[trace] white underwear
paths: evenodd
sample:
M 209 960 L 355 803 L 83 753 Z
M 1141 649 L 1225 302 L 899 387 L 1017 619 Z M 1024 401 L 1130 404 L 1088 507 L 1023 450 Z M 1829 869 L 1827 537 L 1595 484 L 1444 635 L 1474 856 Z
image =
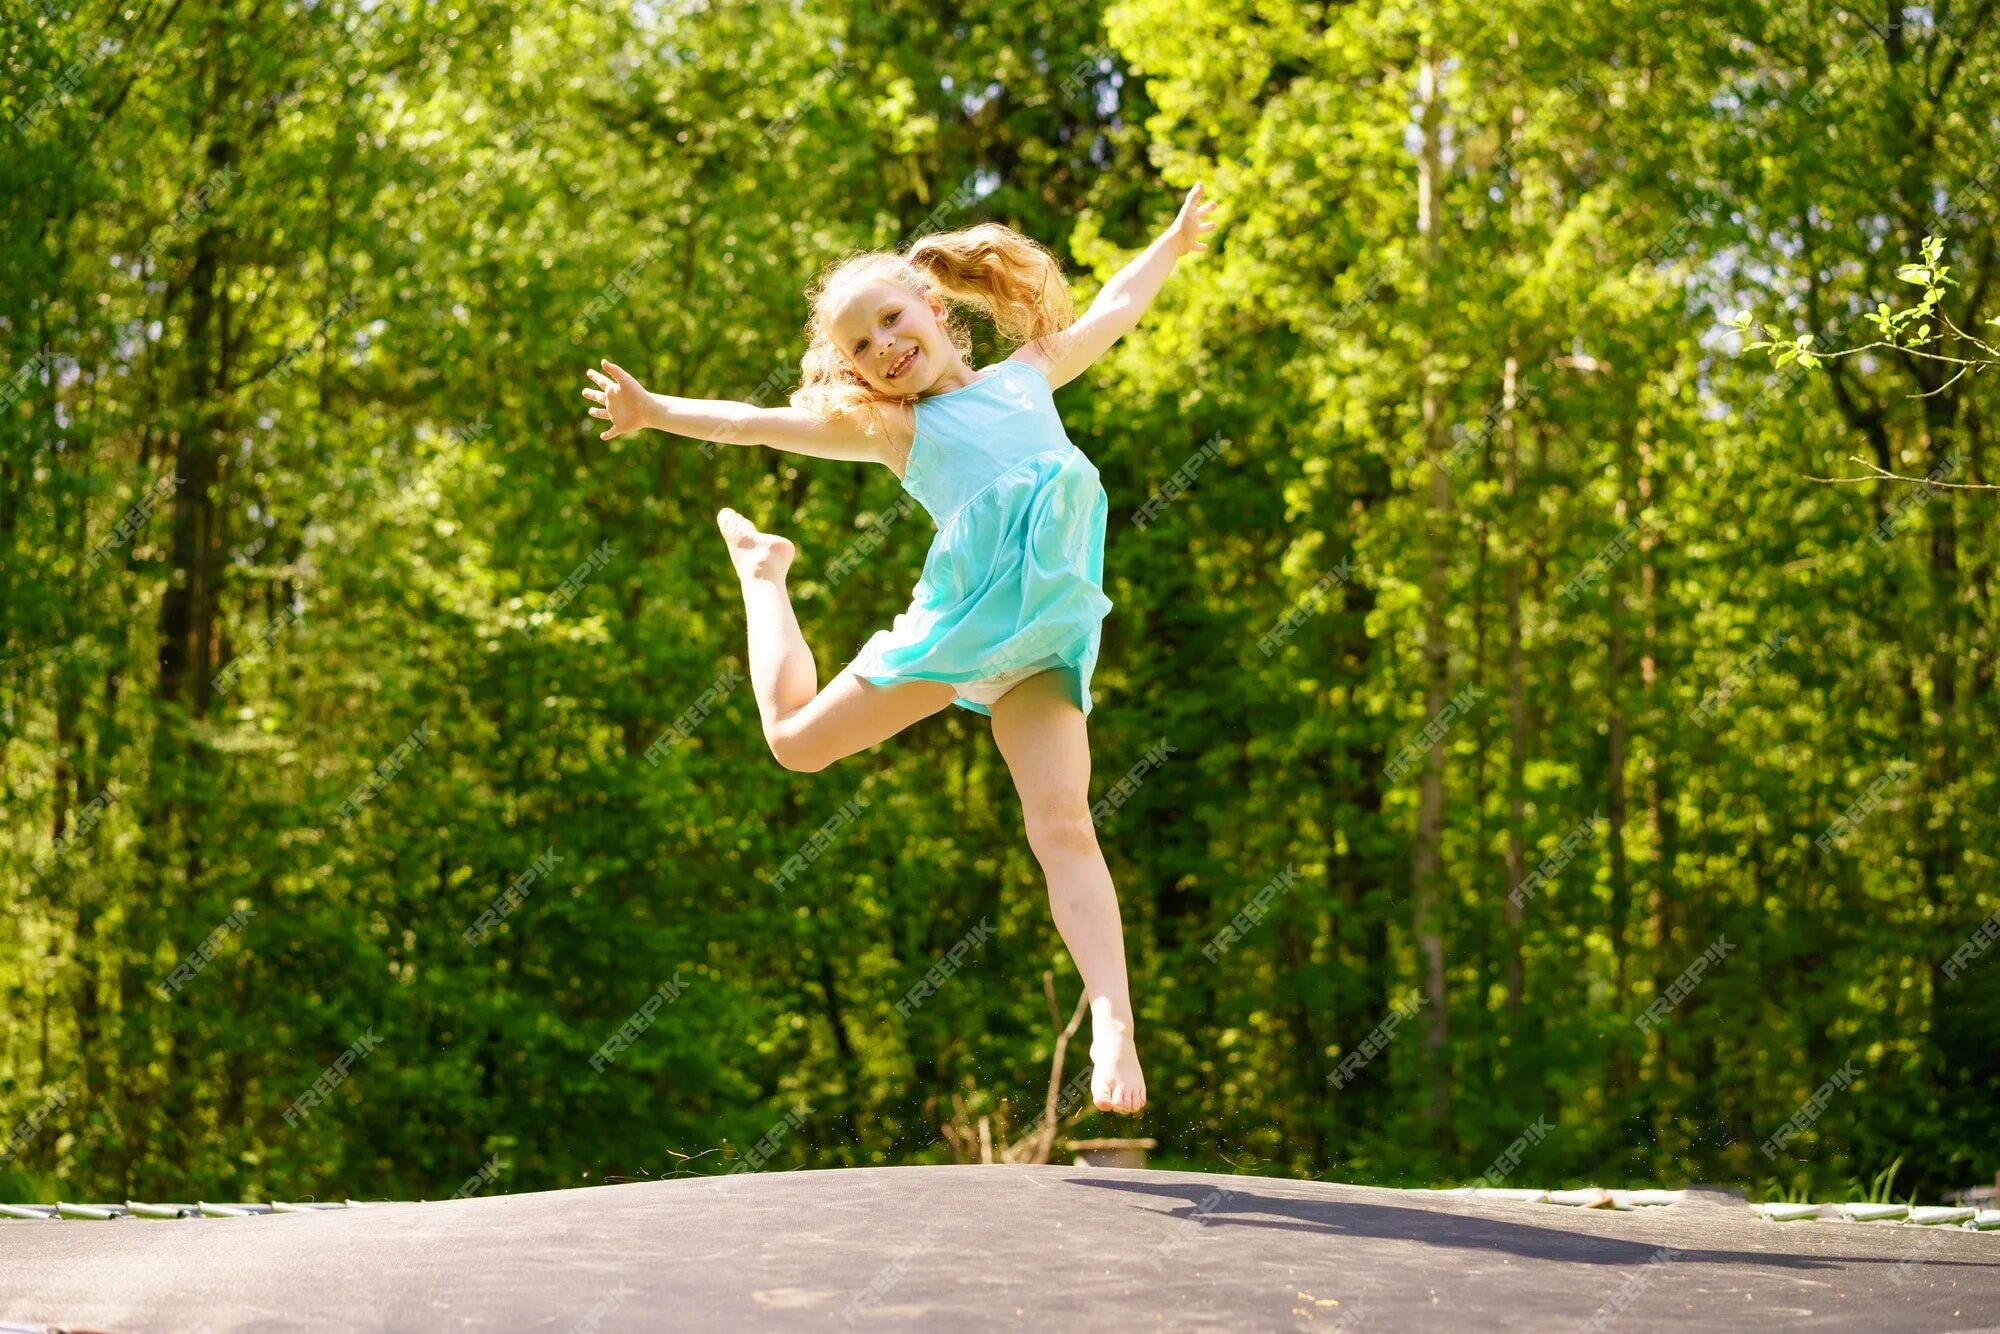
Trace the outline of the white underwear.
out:
M 954 692 L 961 698 L 990 707 L 1002 696 L 1025 679 L 1060 664 L 1061 660 L 1052 655 L 1035 663 L 978 681 L 954 685 Z

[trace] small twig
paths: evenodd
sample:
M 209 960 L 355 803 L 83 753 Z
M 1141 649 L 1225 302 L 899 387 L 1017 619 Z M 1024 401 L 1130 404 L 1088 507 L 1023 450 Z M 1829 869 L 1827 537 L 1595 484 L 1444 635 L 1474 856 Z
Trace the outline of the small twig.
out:
M 1871 482 L 1883 480 L 1892 480 L 1939 488 L 1977 490 L 2000 490 L 2000 484 L 1960 484 L 1919 477 L 1910 477 L 1886 471 L 1870 461 L 1858 456 L 1850 456 L 1850 460 L 1870 469 L 1871 475 L 1858 477 L 1825 478 L 1808 475 L 1807 480 L 1829 484 Z
M 1926 351 L 1920 348 L 1902 345 L 1891 341 L 1877 340 L 1873 342 L 1846 349 L 1832 350 L 1809 349 L 1810 356 L 1823 360 L 1851 356 L 1871 349 L 1885 347 L 1910 355 L 1972 367 L 1982 367 L 1993 363 L 1984 360 L 1959 358 Z
M 1959 337 L 1974 344 L 1986 353 L 2000 358 L 2000 350 L 1988 344 L 1981 339 L 1959 328 L 1940 308 L 1934 312 L 1946 327 Z
M 1940 393 L 1947 389 L 1970 370 L 1975 369 L 1971 364 L 1963 367 L 1949 379 L 1931 391 L 1905 396 L 1912 399 L 1930 397 Z
M 1088 991 L 1079 995 L 1078 1004 L 1068 1023 L 1058 1034 L 1054 1049 L 1050 1079 L 1044 1110 L 1042 1131 L 1038 1137 L 1035 1162 L 1048 1163 L 1057 1128 L 1057 1105 L 1067 1045 L 1079 1026 L 1088 1006 Z M 1051 971 L 1044 971 L 1044 985 L 1053 1020 L 1059 1016 Z

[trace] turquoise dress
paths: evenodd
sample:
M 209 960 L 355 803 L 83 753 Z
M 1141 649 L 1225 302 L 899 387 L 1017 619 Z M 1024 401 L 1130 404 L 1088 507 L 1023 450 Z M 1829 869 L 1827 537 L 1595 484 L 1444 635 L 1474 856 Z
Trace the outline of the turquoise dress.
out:
M 1046 376 L 1025 361 L 1007 360 L 983 369 L 973 384 L 917 400 L 914 406 L 914 437 L 901 485 L 930 516 L 937 529 L 908 609 L 867 641 L 850 665 L 857 676 L 879 686 L 924 679 L 964 686 L 1032 667 L 1062 668 L 1072 697 L 1086 716 L 1091 708 L 1089 685 L 1099 652 L 1101 621 L 1113 604 L 1101 588 L 1107 501 L 1097 470 L 1065 434 Z M 959 697 L 952 703 L 989 717 L 992 710 L 977 700 Z

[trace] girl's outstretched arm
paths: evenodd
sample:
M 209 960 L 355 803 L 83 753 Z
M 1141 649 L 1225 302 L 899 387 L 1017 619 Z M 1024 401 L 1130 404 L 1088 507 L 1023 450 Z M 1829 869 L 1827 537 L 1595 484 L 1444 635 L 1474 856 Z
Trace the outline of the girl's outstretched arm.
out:
M 697 439 L 743 446 L 763 445 L 812 457 L 886 463 L 886 432 L 867 433 L 858 415 L 843 414 L 824 421 L 794 406 L 764 407 L 734 400 L 685 398 L 650 393 L 625 369 L 604 359 L 601 370 L 585 370 L 596 387 L 583 389 L 582 395 L 596 404 L 589 415 L 611 422 L 599 438 L 606 440 L 647 427 Z
M 1104 286 L 1086 313 L 1067 329 L 1030 341 L 1015 352 L 1012 359 L 1025 361 L 1043 371 L 1053 386 L 1059 386 L 1080 374 L 1136 324 L 1159 291 L 1179 257 L 1207 249 L 1201 238 L 1216 226 L 1205 217 L 1215 203 L 1202 201 L 1202 186 L 1198 181 L 1191 189 L 1173 223 Z

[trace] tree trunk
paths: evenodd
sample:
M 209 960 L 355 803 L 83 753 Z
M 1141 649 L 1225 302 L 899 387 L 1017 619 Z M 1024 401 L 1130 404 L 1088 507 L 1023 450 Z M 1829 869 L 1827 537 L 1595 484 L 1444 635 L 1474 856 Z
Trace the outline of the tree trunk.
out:
M 1517 358 L 1509 354 L 1504 365 L 1501 428 L 1504 458 L 1502 492 L 1511 544 L 1505 583 L 1507 634 L 1507 687 L 1510 730 L 1507 781 L 1509 825 L 1506 859 L 1506 997 L 1510 1015 L 1519 1018 L 1524 998 L 1524 902 L 1514 891 L 1526 878 L 1525 806 L 1526 714 L 1524 685 L 1521 598 L 1526 553 L 1524 524 L 1520 524 L 1516 502 L 1518 483 L 1518 439 L 1515 420 L 1518 368 Z
M 1449 559 L 1450 486 L 1444 458 L 1444 414 L 1437 289 L 1441 255 L 1440 234 L 1442 112 L 1439 83 L 1442 58 L 1427 38 L 1420 53 L 1419 96 L 1421 106 L 1422 144 L 1419 172 L 1418 227 L 1424 239 L 1424 302 L 1425 338 L 1421 411 L 1429 479 L 1428 562 L 1424 571 L 1426 718 L 1436 720 L 1448 701 L 1447 586 Z M 1448 1025 L 1442 916 L 1442 865 L 1444 741 L 1429 747 L 1422 776 L 1412 866 L 1414 935 L 1423 966 L 1428 1018 L 1426 1027 L 1428 1099 L 1424 1114 L 1436 1125 L 1443 1126 L 1449 1109 Z

